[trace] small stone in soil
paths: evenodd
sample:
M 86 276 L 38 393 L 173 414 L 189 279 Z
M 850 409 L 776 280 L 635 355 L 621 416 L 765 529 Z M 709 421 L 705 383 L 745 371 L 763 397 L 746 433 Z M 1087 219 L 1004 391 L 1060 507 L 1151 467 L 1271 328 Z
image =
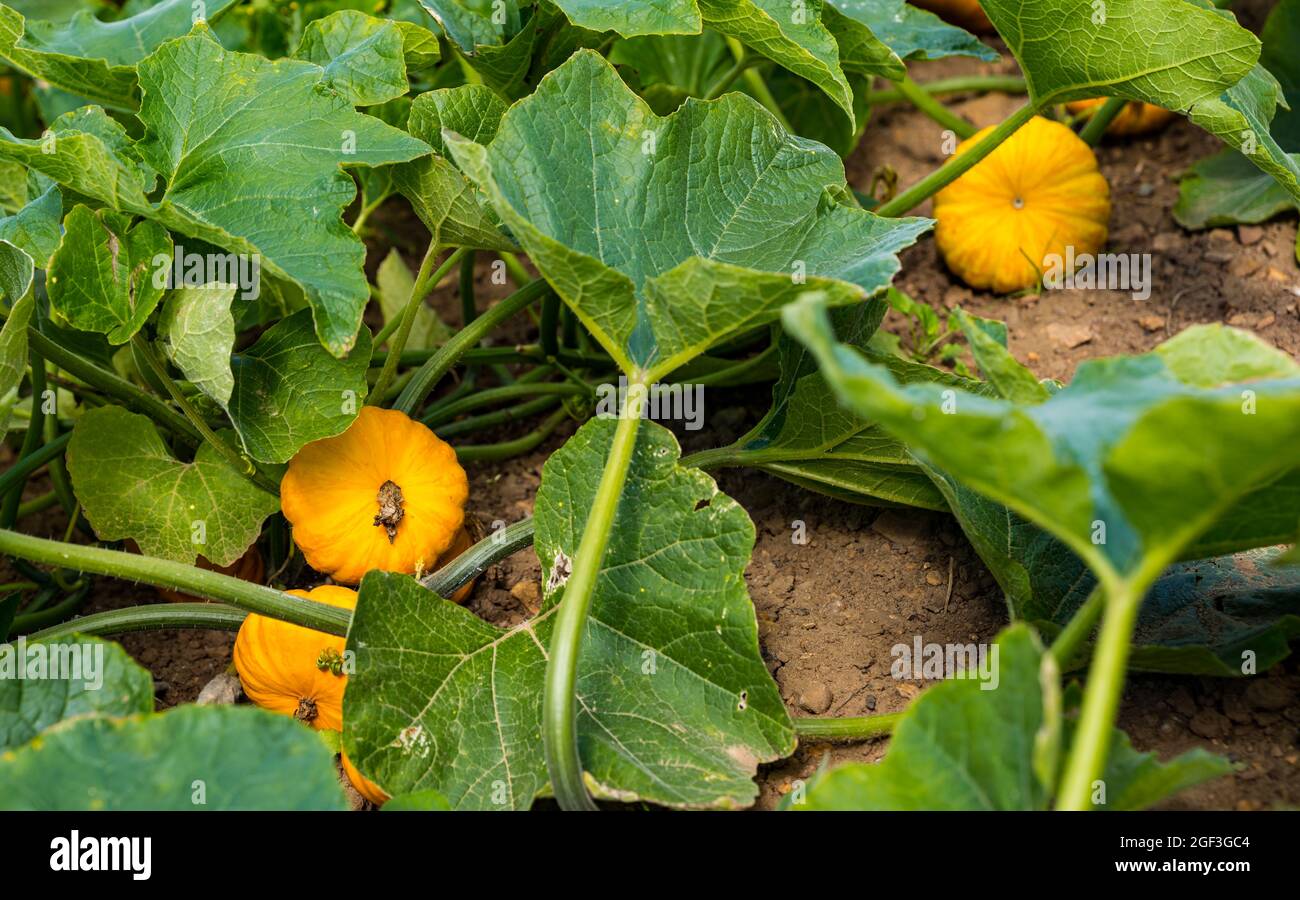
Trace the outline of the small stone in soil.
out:
M 1066 349 L 1073 349 L 1090 342 L 1093 338 L 1093 334 L 1087 326 L 1076 324 L 1051 323 L 1046 326 L 1045 333 L 1052 342 Z
M 228 705 L 237 703 L 242 693 L 242 687 L 238 676 L 227 672 L 222 672 L 209 681 L 201 690 L 195 702 L 198 705 Z
M 1277 679 L 1261 679 L 1252 681 L 1247 685 L 1245 693 L 1245 700 L 1253 708 L 1257 710 L 1275 711 L 1285 709 L 1290 703 L 1290 692 Z
M 894 543 L 906 547 L 914 545 L 925 533 L 926 523 L 922 517 L 887 509 L 879 514 L 872 524 L 872 530 Z
M 831 691 L 825 684 L 817 683 L 800 692 L 797 701 L 800 708 L 812 714 L 817 715 L 824 713 L 829 709 L 833 698 Z
M 1226 717 L 1216 711 L 1205 709 L 1196 713 L 1190 721 L 1189 725 L 1194 734 L 1209 739 L 1222 738 L 1230 729 L 1230 725 Z

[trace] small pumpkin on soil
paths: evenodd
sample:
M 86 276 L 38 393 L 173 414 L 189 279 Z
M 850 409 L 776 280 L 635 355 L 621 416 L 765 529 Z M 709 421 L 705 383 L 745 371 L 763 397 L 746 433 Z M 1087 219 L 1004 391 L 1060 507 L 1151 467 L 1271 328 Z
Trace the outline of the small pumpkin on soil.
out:
M 346 753 L 341 753 L 340 760 L 342 767 L 352 785 L 365 799 L 378 806 L 382 806 L 391 797 L 384 790 L 361 774 L 351 762 Z
M 1115 136 L 1137 136 L 1151 133 L 1161 130 L 1176 117 L 1175 113 L 1161 107 L 1143 102 L 1134 101 L 1128 103 L 1107 127 L 1106 133 Z M 1086 114 L 1087 118 L 1099 110 L 1105 100 L 1100 98 L 1068 102 L 1067 107 L 1070 112 L 1076 114 Z
M 245 694 L 258 706 L 276 713 L 293 716 L 319 730 L 342 730 L 342 703 L 347 680 L 343 662 L 346 639 L 257 614 L 250 614 L 241 625 L 235 642 L 233 659 Z M 357 593 L 351 589 L 334 585 L 322 585 L 310 591 L 290 590 L 289 594 L 350 610 L 356 607 Z
M 365 406 L 343 434 L 306 444 L 290 462 L 281 485 L 282 510 L 309 565 L 343 584 L 356 584 L 372 569 L 410 574 L 431 571 L 461 534 L 469 482 L 451 447 L 422 424 L 397 411 Z
M 994 31 L 993 25 L 977 0 L 911 0 L 913 5 L 933 12 L 948 22 L 978 33 L 990 33 Z
M 1045 258 L 1053 254 L 1065 257 L 1067 246 L 1073 246 L 1075 257 L 1096 253 L 1105 247 L 1110 210 L 1109 189 L 1092 149 L 1065 125 L 1036 116 L 974 167 L 934 196 L 935 242 L 948 267 L 970 286 L 1005 293 L 1032 287 L 1040 281 Z M 959 145 L 956 152 L 959 156 L 992 130 L 990 126 Z

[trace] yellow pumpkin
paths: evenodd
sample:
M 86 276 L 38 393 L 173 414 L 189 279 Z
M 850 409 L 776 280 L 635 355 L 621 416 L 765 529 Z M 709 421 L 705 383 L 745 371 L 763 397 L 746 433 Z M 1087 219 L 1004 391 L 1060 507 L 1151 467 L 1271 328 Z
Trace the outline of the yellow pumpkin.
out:
M 1007 293 L 1039 284 L 1045 258 L 1054 253 L 1065 259 L 1067 246 L 1073 246 L 1075 257 L 1098 252 L 1105 246 L 1110 209 L 1109 190 L 1091 148 L 1065 125 L 1036 116 L 984 159 L 934 196 L 935 237 L 938 248 L 949 268 L 970 286 Z M 992 130 L 984 129 L 957 147 L 959 156 Z
M 935 13 L 947 21 L 973 31 L 984 33 L 994 32 L 993 25 L 977 0 L 912 0 L 912 4 Z
M 1135 136 L 1155 132 L 1163 128 L 1176 117 L 1175 113 L 1161 107 L 1143 102 L 1134 101 L 1128 103 L 1107 127 L 1106 133 L 1117 136 Z M 1084 114 L 1090 118 L 1106 100 L 1099 98 L 1068 102 L 1067 107 L 1071 113 Z
M 347 677 L 342 669 L 345 638 L 251 613 L 240 626 L 234 649 L 234 663 L 245 694 L 258 706 L 276 713 L 292 716 L 320 730 L 342 730 L 342 704 Z M 350 589 L 334 585 L 323 585 L 310 591 L 292 590 L 290 594 L 350 610 L 355 608 L 357 593 Z
M 464 508 L 468 495 L 468 480 L 451 447 L 422 424 L 397 411 L 365 406 L 347 430 L 339 435 L 309 443 L 291 460 L 281 485 L 282 510 L 309 565 L 345 584 L 358 584 L 366 572 L 376 569 L 399 573 L 430 572 L 456 539 L 464 520 Z
M 358 793 L 375 805 L 381 806 L 391 797 L 384 790 L 361 774 L 351 762 L 344 752 L 340 758 L 343 769 L 349 780 Z

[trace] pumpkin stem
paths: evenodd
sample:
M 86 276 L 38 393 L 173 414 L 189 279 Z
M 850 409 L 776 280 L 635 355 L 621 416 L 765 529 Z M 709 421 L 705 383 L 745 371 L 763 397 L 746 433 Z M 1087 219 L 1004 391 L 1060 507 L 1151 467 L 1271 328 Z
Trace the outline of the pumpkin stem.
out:
M 386 480 L 381 486 L 378 492 L 377 499 L 379 511 L 374 517 L 373 524 L 385 528 L 390 544 L 395 541 L 398 526 L 404 517 L 403 502 L 403 496 L 400 486 L 390 480 Z
M 316 704 L 314 700 L 307 698 L 300 698 L 298 707 L 294 713 L 294 718 L 303 722 L 309 723 L 315 720 L 318 716 L 318 712 Z

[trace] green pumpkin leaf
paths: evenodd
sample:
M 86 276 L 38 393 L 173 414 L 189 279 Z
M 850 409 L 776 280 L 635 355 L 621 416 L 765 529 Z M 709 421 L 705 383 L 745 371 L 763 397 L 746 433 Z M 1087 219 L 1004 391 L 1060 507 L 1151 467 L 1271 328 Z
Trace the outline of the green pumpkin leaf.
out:
M 795 737 L 781 699 L 759 655 L 755 615 L 742 578 L 755 535 L 747 514 L 703 473 L 678 466 L 676 441 L 667 430 L 649 421 L 642 426 L 592 604 L 577 675 L 579 745 L 589 785 L 598 797 L 682 807 L 747 806 L 757 794 L 752 780 L 757 764 L 789 754 Z M 542 610 L 533 620 L 504 632 L 454 604 L 433 597 L 410 578 L 375 572 L 365 576 L 350 639 L 358 661 L 345 702 L 345 744 L 350 758 L 390 793 L 437 789 L 457 808 L 527 808 L 548 781 L 540 736 L 542 689 L 553 620 L 615 427 L 611 419 L 591 420 L 546 462 L 537 502 L 537 546 L 547 588 Z
M 964 672 L 926 690 L 909 708 L 893 732 L 886 758 L 877 765 L 850 763 L 817 775 L 800 802 L 792 793 L 782 806 L 795 810 L 1046 810 L 1054 793 L 1061 733 L 1069 731 L 1061 721 L 1058 674 L 1053 660 L 1026 625 L 1011 625 L 988 651 L 985 671 L 996 678 L 983 679 L 977 672 Z M 1096 809 L 1141 809 L 1179 790 L 1233 771 L 1230 762 L 1197 749 L 1161 765 L 1152 754 L 1137 754 L 1123 733 L 1115 730 L 1103 780 L 1107 789 L 1107 804 Z
M 80 416 L 67 450 L 67 463 L 78 500 L 97 535 L 104 540 L 135 539 L 144 554 L 192 564 L 200 554 L 221 567 L 238 559 L 260 534 L 263 521 L 279 509 L 278 499 L 253 485 L 229 465 L 211 445 L 203 443 L 191 464 L 179 462 L 168 452 L 150 419 L 111 405 L 91 410 Z
M 235 338 L 235 324 L 231 309 L 237 286 L 215 283 L 201 286 L 183 286 L 168 292 L 158 323 L 158 337 L 167 357 L 184 373 L 186 378 L 209 397 L 224 408 L 229 403 L 234 384 L 230 361 Z
M 166 41 L 187 34 L 195 22 L 193 0 L 162 0 L 133 16 L 108 22 L 98 20 L 88 11 L 79 12 L 66 21 L 25 21 L 22 13 L 0 3 L 0 58 L 28 75 L 95 103 L 130 110 L 138 105 L 135 65 Z M 207 0 L 206 14 L 215 18 L 238 0 Z M 42 10 L 42 17 L 51 18 Z
M 17 391 L 27 370 L 28 358 L 27 330 L 35 303 L 34 297 L 25 289 L 9 309 L 8 316 L 0 328 L 0 440 L 7 433 L 12 407 L 17 398 Z M 7 243 L 0 242 L 0 283 L 11 300 L 13 291 L 24 284 L 30 285 L 33 274 L 30 257 Z M 15 278 L 15 271 L 24 269 L 26 275 Z
M 416 213 L 438 241 L 445 246 L 465 246 L 480 249 L 510 250 L 517 248 L 500 231 L 490 210 L 485 207 L 476 187 L 442 155 L 433 155 L 390 168 L 395 188 L 410 200 Z M 435 90 L 421 95 L 412 103 L 408 124 L 409 132 L 445 155 L 444 129 L 477 141 L 491 140 L 507 107 L 505 101 L 484 85 L 467 85 L 455 88 Z
M 969 32 L 945 22 L 933 13 L 919 9 L 901 0 L 826 0 L 826 23 L 839 40 L 841 57 L 847 72 L 851 67 L 850 61 L 860 54 L 846 49 L 846 44 L 862 40 L 864 31 L 883 43 L 899 58 L 905 60 L 930 60 L 953 56 L 970 56 L 986 61 L 996 61 L 999 55 Z M 830 15 L 832 10 L 840 15 Z
M 27 201 L 13 214 L 0 219 L 0 240 L 5 241 L 22 250 L 32 259 L 37 267 L 47 269 L 51 258 L 62 238 L 63 203 L 61 191 L 54 183 L 48 182 L 41 193 Z M 43 177 L 37 176 L 33 180 L 44 181 Z
M 184 705 L 164 713 L 118 718 L 95 716 L 67 721 L 43 732 L 39 738 L 0 759 L 0 810 L 346 810 L 346 804 L 332 755 L 311 730 L 292 719 L 251 707 Z
M 699 34 L 703 21 L 695 0 L 642 0 L 638 2 L 611 2 L 607 0 L 553 0 L 574 25 L 597 32 L 612 31 L 624 37 L 653 34 Z
M 122 716 L 152 712 L 154 703 L 153 678 L 149 671 L 135 663 L 119 644 L 84 635 L 72 635 L 51 643 L 0 643 L 0 751 L 11 750 L 29 742 L 45 729 L 61 721 L 88 715 Z M 66 661 L 71 668 L 61 669 L 60 663 Z M 42 666 L 38 674 L 34 665 Z
M 822 302 L 811 296 L 785 312 L 785 328 L 813 351 L 829 384 L 844 403 L 907 443 L 919 459 L 1015 512 L 1059 538 L 1100 577 L 1129 579 L 1141 591 L 1244 497 L 1293 468 L 1295 442 L 1300 438 L 1300 364 L 1244 333 L 1212 326 L 1191 328 L 1146 355 L 1089 361 L 1080 367 L 1072 383 L 1042 403 L 1021 404 L 935 384 L 902 385 L 886 368 L 835 342 Z
M 345 359 L 334 359 L 315 339 L 309 312 L 304 310 L 291 316 L 264 332 L 255 344 L 233 357 L 234 386 L 228 410 L 248 454 L 261 463 L 286 463 L 305 443 L 339 434 L 352 422 L 368 391 L 366 375 L 371 355 L 370 334 L 363 328 L 352 353 Z
M 691 101 L 669 117 L 657 117 L 601 56 L 583 50 L 543 80 L 537 91 L 511 108 L 489 146 L 447 136 L 449 148 L 460 167 L 486 191 L 494 207 L 562 298 L 624 371 L 654 382 L 727 335 L 772 320 L 780 306 L 814 283 L 842 304 L 854 302 L 885 287 L 900 265 L 895 254 L 930 226 L 926 219 L 883 219 L 844 203 L 843 165 L 831 151 L 789 135 L 756 102 L 735 93 L 707 103 Z
M 426 29 L 408 23 L 372 17 L 356 10 L 343 9 L 309 23 L 294 56 L 321 66 L 325 71 L 327 82 L 355 106 L 373 106 L 403 96 L 409 91 L 408 64 L 413 68 L 426 67 L 439 59 L 438 40 Z
M 47 285 L 51 309 L 57 321 L 85 331 L 104 334 L 113 345 L 126 343 L 142 328 L 162 298 L 166 285 L 156 277 L 161 267 L 165 275 L 172 261 L 172 241 L 163 226 L 147 220 L 132 225 L 130 216 L 78 205 L 66 216 L 63 239 L 50 261 Z

